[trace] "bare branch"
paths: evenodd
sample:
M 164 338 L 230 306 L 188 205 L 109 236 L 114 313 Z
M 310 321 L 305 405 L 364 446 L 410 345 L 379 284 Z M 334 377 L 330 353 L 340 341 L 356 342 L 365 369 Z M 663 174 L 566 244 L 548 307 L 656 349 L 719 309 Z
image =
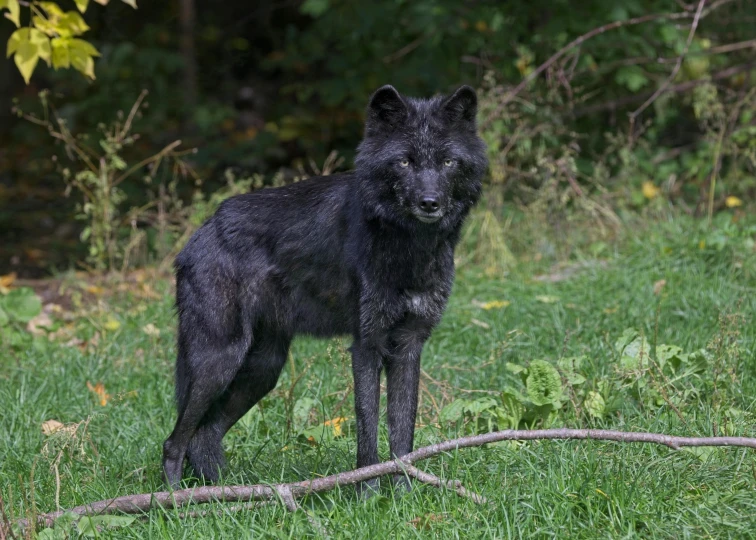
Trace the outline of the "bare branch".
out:
M 129 495 L 98 501 L 70 509 L 38 515 L 38 522 L 50 527 L 55 519 L 67 512 L 82 515 L 121 513 L 139 514 L 154 508 L 172 509 L 200 503 L 225 502 L 274 501 L 280 497 L 290 510 L 298 509 L 295 499 L 314 493 L 321 492 L 383 476 L 405 473 L 424 483 L 455 490 L 459 494 L 480 503 L 485 499 L 464 489 L 458 481 L 445 481 L 430 474 L 417 469 L 411 464 L 447 452 L 507 440 L 601 440 L 628 443 L 634 442 L 660 444 L 676 450 L 683 447 L 718 446 L 731 446 L 756 448 L 756 438 L 738 437 L 682 437 L 656 433 L 564 428 L 541 430 L 507 430 L 449 440 L 415 450 L 402 458 L 332 475 L 327 477 L 276 485 L 206 486 L 181 490 Z M 27 520 L 20 520 L 18 524 L 25 529 L 29 524 Z
M 527 76 L 513 89 L 504 96 L 494 111 L 487 115 L 481 126 L 485 127 L 491 123 L 506 106 L 512 100 L 533 80 L 546 70 L 554 63 L 571 50 L 596 36 L 618 28 L 632 26 L 656 20 L 676 20 L 694 18 L 692 29 L 694 33 L 698 22 L 720 7 L 735 0 L 717 0 L 706 9 L 693 14 L 689 11 L 674 13 L 651 14 L 620 21 L 615 21 L 598 27 L 576 38 L 558 51 Z M 701 8 L 706 0 L 699 0 Z
M 701 79 L 692 80 L 669 87 L 666 92 L 673 93 L 680 93 L 685 92 L 705 83 L 729 78 L 740 73 L 747 72 L 756 69 L 756 62 L 749 63 L 733 66 Z M 577 118 L 603 111 L 610 111 L 639 102 L 648 98 L 652 94 L 646 93 L 625 96 L 619 99 L 575 109 L 573 115 Z
M 495 118 L 499 112 L 533 80 L 547 69 L 569 51 L 596 36 L 618 28 L 636 25 L 656 20 L 670 19 L 671 20 L 689 18 L 690 14 L 686 12 L 676 13 L 650 14 L 626 20 L 609 23 L 596 28 L 578 37 L 563 47 L 522 80 L 514 89 L 507 93 L 497 107 L 497 109 L 488 115 L 487 119 L 482 123 L 484 127 Z

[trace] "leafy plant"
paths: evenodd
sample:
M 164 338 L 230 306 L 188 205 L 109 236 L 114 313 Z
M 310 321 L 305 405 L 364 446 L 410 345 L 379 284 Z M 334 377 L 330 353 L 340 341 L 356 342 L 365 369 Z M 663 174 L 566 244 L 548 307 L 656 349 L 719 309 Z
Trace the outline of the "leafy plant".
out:
M 13 56 L 16 65 L 27 85 L 40 59 L 55 69 L 68 68 L 72 67 L 91 79 L 95 79 L 94 66 L 94 57 L 99 56 L 97 49 L 90 43 L 78 37 L 84 34 L 89 28 L 82 16 L 89 4 L 89 0 L 74 0 L 77 10 L 64 11 L 56 2 L 33 0 L 22 2 L 18 0 L 0 0 L 0 11 L 7 9 L 6 17 L 18 28 L 10 37 L 7 44 L 7 57 Z M 21 27 L 21 6 L 28 8 L 30 21 L 28 27 Z M 136 9 L 136 0 L 121 0 Z M 107 5 L 109 0 L 95 0 L 98 4 Z
M 142 92 L 125 118 L 119 113 L 118 118 L 109 125 L 100 124 L 98 147 L 91 147 L 86 136 L 72 133 L 65 120 L 50 102 L 48 91 L 39 93 L 43 108 L 42 118 L 16 110 L 18 115 L 47 129 L 51 136 L 64 145 L 66 153 L 74 165 L 74 170 L 60 164 L 60 172 L 68 187 L 66 191 L 77 190 L 84 199 L 79 205 L 77 218 L 85 222 L 80 238 L 88 244 L 88 262 L 95 270 L 115 270 L 119 264 L 122 269 L 128 265 L 130 254 L 146 239 L 146 233 L 136 226 L 142 219 L 165 228 L 166 215 L 175 207 L 180 209 L 182 205 L 175 192 L 178 179 L 192 176 L 199 181 L 182 157 L 195 150 L 181 151 L 177 149 L 182 141 L 175 141 L 167 145 L 160 151 L 130 166 L 124 157 L 126 150 L 134 145 L 139 138 L 133 131 L 135 119 L 140 116 L 147 92 Z M 140 173 L 148 189 L 156 179 L 160 179 L 158 191 L 144 206 L 131 208 L 124 216 L 121 205 L 127 201 L 127 195 L 120 185 L 127 179 Z M 172 179 L 166 183 L 160 175 L 163 169 L 168 169 Z

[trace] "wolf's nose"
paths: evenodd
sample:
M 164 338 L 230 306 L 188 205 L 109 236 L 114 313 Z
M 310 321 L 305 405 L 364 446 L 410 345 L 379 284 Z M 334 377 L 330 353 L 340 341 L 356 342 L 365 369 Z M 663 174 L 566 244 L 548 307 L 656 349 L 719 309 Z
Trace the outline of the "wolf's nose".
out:
M 426 195 L 422 197 L 420 203 L 420 207 L 424 212 L 431 213 L 436 212 L 439 208 L 439 202 L 437 196 L 433 195 Z

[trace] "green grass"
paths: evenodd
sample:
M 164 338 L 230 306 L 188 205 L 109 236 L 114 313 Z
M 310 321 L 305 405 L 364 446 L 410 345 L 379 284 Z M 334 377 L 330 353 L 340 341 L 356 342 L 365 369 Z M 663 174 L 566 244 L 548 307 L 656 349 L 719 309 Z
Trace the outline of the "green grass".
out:
M 573 250 L 571 263 L 585 262 L 583 270 L 553 284 L 533 278 L 552 271 L 553 258 L 537 259 L 535 250 L 522 250 L 506 276 L 487 277 L 483 268 L 470 263 L 461 267 L 446 316 L 425 348 L 423 390 L 415 447 L 477 431 L 475 422 L 438 423 L 439 408 L 456 399 L 474 399 L 485 395 L 471 390 L 501 391 L 504 387 L 524 388 L 507 363 L 525 366 L 532 360 L 585 355 L 584 384 L 556 414 L 551 426 L 611 428 L 707 436 L 717 432 L 756 437 L 756 326 L 753 321 L 756 298 L 752 233 L 733 230 L 718 241 L 693 221 L 678 219 L 643 228 L 610 245 L 589 245 Z M 493 538 L 756 537 L 756 451 L 730 448 L 690 452 L 647 445 L 584 441 L 533 441 L 459 450 L 419 463 L 420 468 L 446 478 L 456 478 L 492 502 L 481 507 L 450 492 L 420 485 L 399 499 L 385 485 L 380 495 L 361 503 L 350 487 L 310 497 L 302 502 L 330 536 L 342 538 Z M 172 379 L 175 321 L 168 281 L 152 283 L 162 298 L 149 300 L 127 293 L 114 296 L 104 309 L 75 319 L 74 330 L 83 339 L 100 332 L 98 343 L 82 348 L 38 339 L 18 347 L 5 344 L 0 355 L 0 490 L 8 510 L 14 517 L 56 510 L 55 452 L 40 426 L 49 418 L 70 424 L 88 419 L 87 440 L 78 448 L 64 450 L 60 462 L 60 505 L 64 508 L 105 498 L 164 489 L 160 481 L 160 445 L 173 426 Z M 354 468 L 355 442 L 347 420 L 344 436 L 309 445 L 306 431 L 333 417 L 353 417 L 349 359 L 342 349 L 348 342 L 299 339 L 277 388 L 224 439 L 229 460 L 225 483 L 274 483 L 307 479 Z M 100 538 L 187 538 L 308 537 L 320 534 L 303 512 L 289 513 L 280 504 L 231 513 L 216 503 L 217 515 L 182 520 L 178 511 L 153 511 L 125 528 L 102 530 Z M 619 373 L 614 342 L 628 326 L 640 330 L 652 343 L 674 344 L 689 352 L 712 345 L 710 370 L 664 388 L 684 420 L 666 402 L 651 398 L 653 389 L 666 383 L 645 378 L 648 388 L 637 395 Z M 602 390 L 617 400 L 617 410 L 597 419 L 580 407 L 581 394 Z M 104 407 L 86 386 L 101 381 L 112 398 Z M 474 301 L 508 301 L 508 306 L 484 311 Z M 382 458 L 388 458 L 384 413 L 380 434 Z M 121 324 L 115 331 L 101 328 L 110 314 Z M 152 322 L 161 335 L 149 335 L 142 328 Z M 654 283 L 667 280 L 659 296 L 654 293 Z M 742 313 L 742 324 L 721 316 Z

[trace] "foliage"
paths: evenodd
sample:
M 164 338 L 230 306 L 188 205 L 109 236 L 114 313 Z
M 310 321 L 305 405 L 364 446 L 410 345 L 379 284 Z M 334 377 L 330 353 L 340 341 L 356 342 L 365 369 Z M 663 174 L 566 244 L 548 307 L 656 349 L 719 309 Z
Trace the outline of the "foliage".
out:
M 131 254 L 146 238 L 146 233 L 136 226 L 141 221 L 147 221 L 162 227 L 158 231 L 160 243 L 165 246 L 168 241 L 161 236 L 165 231 L 166 215 L 183 206 L 175 194 L 178 181 L 192 175 L 192 171 L 181 158 L 189 152 L 176 150 L 182 141 L 174 141 L 155 154 L 147 157 L 129 167 L 122 154 L 137 142 L 139 135 L 133 132 L 134 122 L 140 115 L 146 92 L 141 93 L 126 117 L 119 113 L 118 118 L 108 126 L 100 124 L 98 147 L 90 146 L 86 134 L 72 134 L 65 120 L 49 100 L 49 92 L 40 92 L 43 109 L 42 118 L 16 110 L 18 115 L 47 129 L 51 137 L 63 145 L 66 155 L 74 167 L 73 171 L 64 163 L 59 164 L 60 173 L 67 184 L 67 190 L 77 190 L 84 200 L 78 205 L 77 218 L 87 222 L 81 233 L 81 240 L 89 244 L 88 262 L 97 270 L 114 270 L 118 267 L 127 268 Z M 154 182 L 158 184 L 158 193 L 152 194 L 145 205 L 135 207 L 120 184 L 136 174 L 141 174 L 148 191 Z M 126 214 L 122 215 L 122 205 L 129 201 L 133 205 Z M 165 180 L 164 169 L 168 169 L 169 179 Z M 163 254 L 171 249 L 163 247 Z
M 94 57 L 99 56 L 97 49 L 90 43 L 78 37 L 84 34 L 89 28 L 81 15 L 86 12 L 90 0 L 75 0 L 77 10 L 64 11 L 56 2 L 31 0 L 23 5 L 29 8 L 29 27 L 21 27 L 21 3 L 17 0 L 0 0 L 0 10 L 6 9 L 10 12 L 5 15 L 18 28 L 10 37 L 7 44 L 7 57 L 13 55 L 16 66 L 27 84 L 40 59 L 55 69 L 68 68 L 72 67 L 91 79 L 95 79 L 94 68 Z M 136 9 L 136 0 L 121 0 Z M 107 5 L 109 0 L 95 0 L 98 4 Z
M 545 360 L 533 360 L 526 366 L 507 362 L 506 369 L 521 379 L 519 387 L 506 387 L 498 396 L 473 399 L 457 398 L 446 405 L 439 414 L 440 423 L 458 423 L 467 433 L 481 433 L 505 429 L 520 429 L 564 423 L 570 412 L 564 407 L 571 403 L 578 417 L 584 412 L 586 419 L 603 419 L 632 407 L 652 409 L 669 405 L 679 414 L 690 405 L 692 414 L 703 399 L 711 399 L 713 392 L 723 392 L 735 385 L 742 351 L 737 343 L 739 319 L 730 317 L 713 341 L 720 348 L 715 357 L 728 366 L 714 369 L 712 347 L 686 352 L 677 345 L 659 344 L 652 346 L 645 337 L 633 328 L 626 329 L 615 342 L 614 348 L 617 358 L 614 377 L 593 379 L 585 368 L 588 359 L 584 356 L 561 358 L 554 364 Z M 728 405 L 727 414 L 743 414 L 736 408 Z M 718 381 L 717 372 L 727 372 L 730 376 Z M 726 354 L 722 349 L 723 342 L 732 347 Z

